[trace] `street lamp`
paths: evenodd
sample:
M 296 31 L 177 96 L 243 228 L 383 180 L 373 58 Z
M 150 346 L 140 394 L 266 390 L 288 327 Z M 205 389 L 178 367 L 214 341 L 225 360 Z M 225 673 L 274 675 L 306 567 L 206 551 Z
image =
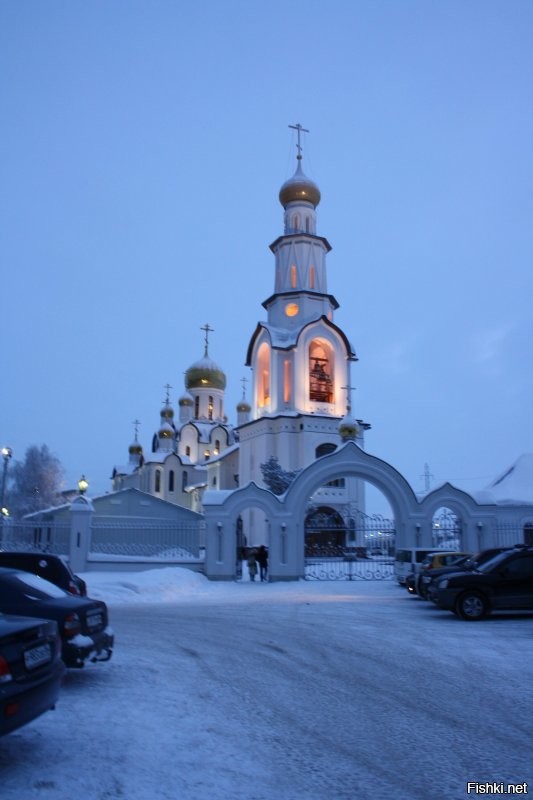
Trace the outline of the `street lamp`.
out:
M 5 494 L 6 484 L 8 465 L 13 453 L 12 449 L 9 447 L 3 447 L 1 450 L 1 454 L 4 461 L 3 467 L 0 500 L 0 525 L 3 524 L 4 516 L 8 516 L 8 511 L 5 507 Z
M 87 490 L 89 486 L 89 484 L 84 475 L 82 475 L 80 479 L 78 481 L 78 489 L 80 494 L 83 495 Z

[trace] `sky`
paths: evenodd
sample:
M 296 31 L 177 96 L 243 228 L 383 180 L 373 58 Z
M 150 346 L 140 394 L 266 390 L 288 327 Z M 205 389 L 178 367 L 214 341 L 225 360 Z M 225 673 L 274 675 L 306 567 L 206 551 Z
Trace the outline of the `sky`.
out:
M 529 798 L 533 779 L 530 755 L 531 727 L 529 674 L 533 641 L 524 615 L 497 614 L 485 621 L 469 624 L 410 595 L 393 581 L 257 583 L 213 582 L 186 569 L 168 568 L 139 572 L 85 572 L 90 596 L 106 601 L 116 644 L 111 661 L 68 671 L 55 709 L 0 740 L 0 772 L 3 800 L 61 800 L 70 795 L 86 799 L 171 800 L 323 800 L 380 797 L 389 800 L 467 798 L 467 781 L 527 783 Z
M 149 451 L 168 383 L 174 407 L 184 388 L 184 371 L 203 354 L 203 324 L 211 325 L 210 355 L 227 373 L 225 413 L 235 423 L 249 337 L 265 314 L 261 304 L 274 290 L 274 260 L 268 246 L 283 232 L 279 188 L 295 169 L 295 139 L 288 126 L 299 122 L 310 131 L 303 140 L 304 170 L 321 188 L 317 233 L 329 239 L 328 288 L 341 305 L 334 319 L 351 340 L 359 358 L 352 371 L 353 415 L 370 423 L 365 449 L 395 466 L 416 491 L 448 481 L 469 491 L 485 486 L 525 452 L 533 452 L 532 171 L 533 5 L 528 1 L 352 0 L 273 2 L 130 0 L 23 0 L 1 0 L 0 5 L 0 239 L 1 341 L 0 440 L 21 460 L 28 446 L 46 444 L 64 465 L 68 488 L 84 473 L 94 495 L 111 489 L 112 466 L 126 462 L 136 419 L 145 453 Z

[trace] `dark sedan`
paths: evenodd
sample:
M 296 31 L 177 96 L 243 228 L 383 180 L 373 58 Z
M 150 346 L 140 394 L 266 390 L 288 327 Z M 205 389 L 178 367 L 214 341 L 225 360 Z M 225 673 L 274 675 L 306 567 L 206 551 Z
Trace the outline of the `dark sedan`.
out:
M 483 618 L 493 610 L 533 610 L 533 547 L 519 546 L 494 556 L 472 571 L 454 572 L 438 579 L 431 598 L 439 607 L 453 611 L 464 620 L 475 620 Z
M 33 574 L 16 570 L 0 568 L 0 611 L 12 614 L 56 620 L 62 643 L 62 658 L 67 667 L 83 667 L 86 661 L 110 660 L 114 645 L 114 635 L 108 624 L 108 614 L 106 604 L 102 601 L 86 598 L 75 597 L 66 593 L 53 584 Z
M 61 659 L 61 642 L 56 621 L 13 616 L 0 614 L 0 736 L 7 734 L 30 722 L 55 707 L 64 673 L 65 667 Z

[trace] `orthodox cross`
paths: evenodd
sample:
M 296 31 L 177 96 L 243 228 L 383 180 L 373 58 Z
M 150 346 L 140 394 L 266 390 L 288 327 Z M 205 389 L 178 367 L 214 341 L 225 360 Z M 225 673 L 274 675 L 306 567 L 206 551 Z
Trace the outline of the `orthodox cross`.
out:
M 303 159 L 302 158 L 301 138 L 301 133 L 304 132 L 308 133 L 310 130 L 303 128 L 301 124 L 299 123 L 293 125 L 289 125 L 288 127 L 297 131 L 297 149 L 298 153 L 297 158 L 299 160 Z
M 341 389 L 346 391 L 347 393 L 347 400 L 346 404 L 347 412 L 349 415 L 351 411 L 351 391 L 356 389 L 357 388 L 350 385 L 346 385 L 346 386 L 341 387 Z
M 141 423 L 140 422 L 138 419 L 134 420 L 132 424 L 134 425 L 135 435 L 135 439 L 137 442 L 138 429 Z
M 168 406 L 170 402 L 169 391 L 172 387 L 171 385 L 167 383 L 167 384 L 162 387 L 166 390 L 166 399 L 165 401 Z
M 241 380 L 241 382 L 243 389 L 243 400 L 245 400 L 246 394 L 246 385 L 248 381 L 249 380 L 245 377 L 244 376 Z
M 209 332 L 214 332 L 214 329 L 211 328 L 207 322 L 202 328 L 201 326 L 201 330 L 205 331 L 205 349 L 204 356 L 208 356 L 208 336 Z

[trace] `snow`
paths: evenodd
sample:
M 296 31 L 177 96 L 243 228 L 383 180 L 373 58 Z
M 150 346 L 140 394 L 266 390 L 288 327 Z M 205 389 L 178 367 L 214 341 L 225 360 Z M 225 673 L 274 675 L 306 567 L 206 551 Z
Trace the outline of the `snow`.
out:
M 4 800 L 62 800 L 73 796 L 86 800 L 346 800 L 426 800 L 466 798 L 466 781 L 529 781 L 533 789 L 530 743 L 533 739 L 530 680 L 533 651 L 531 615 L 505 615 L 478 623 L 466 623 L 411 596 L 393 581 L 253 583 L 246 579 L 240 582 L 210 582 L 202 575 L 184 568 L 167 567 L 139 572 L 85 572 L 90 596 L 107 602 L 117 643 L 111 661 L 69 671 L 56 709 L 0 741 L 0 797 Z

